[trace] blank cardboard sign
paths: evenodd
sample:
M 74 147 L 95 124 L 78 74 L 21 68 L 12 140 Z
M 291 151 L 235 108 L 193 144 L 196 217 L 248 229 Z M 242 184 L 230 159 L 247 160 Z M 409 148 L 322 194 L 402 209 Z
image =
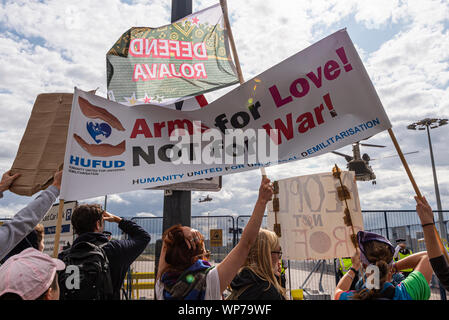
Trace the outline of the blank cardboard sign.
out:
M 73 97 L 73 93 L 44 93 L 37 96 L 33 109 L 11 170 L 12 174 L 21 173 L 20 177 L 16 179 L 10 189 L 10 191 L 19 195 L 31 196 L 37 192 L 46 188 L 52 183 L 53 175 L 62 165 L 64 161 L 65 147 Z

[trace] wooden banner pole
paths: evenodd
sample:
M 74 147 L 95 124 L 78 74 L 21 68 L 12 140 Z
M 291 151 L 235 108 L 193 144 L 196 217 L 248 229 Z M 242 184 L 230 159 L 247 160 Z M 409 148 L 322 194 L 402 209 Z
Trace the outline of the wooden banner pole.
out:
M 399 156 L 408 176 L 411 182 L 413 187 L 416 194 L 419 198 L 423 198 L 418 187 L 415 181 L 407 163 L 394 134 L 391 128 L 387 130 Z
M 59 200 L 59 205 L 58 212 L 56 228 L 55 233 L 54 242 L 53 257 L 56 258 L 58 257 L 59 249 L 59 245 L 61 230 L 63 213 L 64 205 L 64 200 L 62 199 Z
M 222 9 L 224 19 L 225 27 L 226 28 L 228 32 L 229 40 L 234 59 L 238 76 L 240 84 L 243 84 L 244 82 L 243 76 L 238 56 L 230 23 L 228 15 L 227 5 L 227 1 L 225 0 L 220 0 L 220 4 Z
M 416 194 L 418 198 L 422 199 L 422 196 L 418 187 L 409 168 L 404 156 L 397 141 L 393 132 L 391 128 L 388 131 L 394 145 L 403 165 L 411 182 Z M 442 242 L 438 232 L 435 225 L 434 226 L 434 231 L 436 234 L 438 241 L 439 246 L 448 261 L 449 261 L 449 258 L 448 253 L 445 248 Z

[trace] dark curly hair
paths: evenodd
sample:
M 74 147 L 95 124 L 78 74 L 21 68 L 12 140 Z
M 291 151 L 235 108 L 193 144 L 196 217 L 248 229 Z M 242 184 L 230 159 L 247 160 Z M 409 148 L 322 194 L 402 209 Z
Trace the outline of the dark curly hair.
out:
M 72 213 L 71 222 L 73 226 L 74 232 L 79 235 L 83 234 L 87 232 L 94 232 L 96 228 L 98 220 L 102 223 L 103 219 L 103 214 L 104 210 L 102 208 L 99 204 L 84 204 L 76 207 Z

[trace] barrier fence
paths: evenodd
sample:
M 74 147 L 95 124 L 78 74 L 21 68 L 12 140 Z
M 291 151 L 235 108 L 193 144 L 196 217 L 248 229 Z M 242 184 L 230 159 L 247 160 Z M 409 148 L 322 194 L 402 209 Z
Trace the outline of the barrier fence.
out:
M 290 298 L 292 290 L 296 293 L 299 288 L 303 298 L 313 300 L 321 299 L 326 300 L 332 298 L 338 280 L 336 259 L 331 260 L 317 260 L 297 261 L 289 260 L 286 267 L 287 291 Z M 371 210 L 362 212 L 364 220 L 364 230 L 379 233 L 386 237 L 395 245 L 395 241 L 401 238 L 406 239 L 409 248 L 414 252 L 425 250 L 425 246 L 422 229 L 415 210 L 384 210 L 380 211 Z M 162 237 L 162 217 L 134 217 L 133 220 L 151 234 L 151 241 L 144 252 L 132 265 L 126 283 L 123 298 L 132 299 L 154 299 L 154 280 L 156 241 Z M 242 232 L 251 216 L 192 216 L 190 225 L 204 234 L 206 247 L 211 253 L 210 262 L 217 265 L 227 255 L 238 242 Z M 434 278 L 431 283 L 431 300 L 446 300 L 445 291 L 440 289 L 438 279 Z M 113 234 L 113 238 L 121 238 L 119 230 L 115 224 L 109 224 L 110 230 Z M 267 221 L 265 216 L 262 223 L 263 228 L 267 228 Z M 445 220 L 449 211 L 443 211 Z M 436 222 L 438 212 L 434 211 Z M 447 229 L 447 220 L 444 225 Z
M 290 299 L 292 290 L 295 294 L 299 290 L 303 298 L 312 300 L 321 299 L 331 299 L 338 280 L 336 264 L 336 260 L 315 260 L 297 261 L 289 260 L 286 264 L 286 288 Z M 163 217 L 134 217 L 130 219 L 139 225 L 151 235 L 151 240 L 147 247 L 131 266 L 124 284 L 122 299 L 154 299 L 154 277 L 156 254 L 156 241 L 162 238 Z M 422 228 L 415 210 L 369 210 L 362 211 L 365 230 L 381 234 L 389 239 L 395 245 L 396 239 L 405 239 L 408 246 L 413 252 L 426 251 Z M 251 216 L 192 216 L 191 221 L 191 226 L 199 231 L 204 235 L 206 248 L 211 252 L 210 261 L 213 265 L 221 262 L 238 242 L 242 232 Z M 446 300 L 446 291 L 440 288 L 438 279 L 434 277 L 431 283 L 431 300 Z M 104 230 L 111 231 L 113 239 L 125 239 L 126 235 L 122 234 L 117 224 L 107 223 Z M 449 211 L 443 211 L 444 225 L 447 231 L 447 221 L 449 217 Z M 267 221 L 265 216 L 261 226 L 267 229 Z M 438 222 L 438 211 L 434 211 L 434 219 Z M 8 218 L 0 218 L 0 224 L 9 220 Z M 447 239 L 442 239 L 448 250 Z M 437 230 L 442 234 L 437 222 Z

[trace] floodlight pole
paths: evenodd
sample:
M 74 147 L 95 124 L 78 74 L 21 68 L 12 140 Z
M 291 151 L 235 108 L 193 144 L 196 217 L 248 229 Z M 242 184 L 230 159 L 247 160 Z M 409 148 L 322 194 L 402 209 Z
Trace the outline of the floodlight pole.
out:
M 435 164 L 433 151 L 430 134 L 430 128 L 437 128 L 442 125 L 446 125 L 448 120 L 449 119 L 441 119 L 427 118 L 414 123 L 407 126 L 407 129 L 414 130 L 418 127 L 418 130 L 426 130 L 427 132 L 430 153 L 434 184 L 436 200 L 437 204 L 438 215 L 441 237 L 447 241 L 447 232 L 446 228 L 444 224 L 444 219 L 443 214 L 438 183 Z

